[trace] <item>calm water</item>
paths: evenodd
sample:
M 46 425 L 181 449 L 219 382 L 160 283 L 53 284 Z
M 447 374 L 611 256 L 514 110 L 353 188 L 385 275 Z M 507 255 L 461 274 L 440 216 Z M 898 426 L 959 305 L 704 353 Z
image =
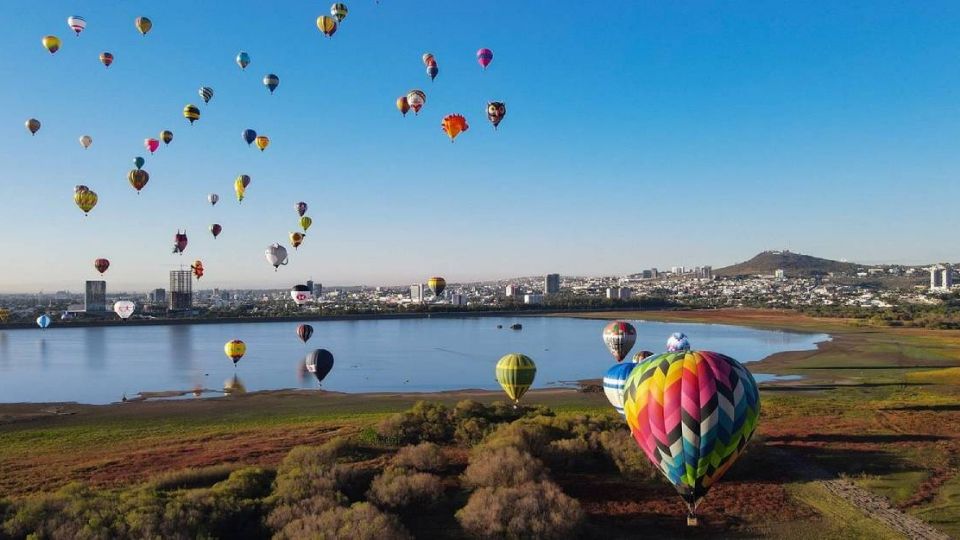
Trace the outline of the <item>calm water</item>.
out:
M 109 403 L 142 391 L 190 390 L 198 386 L 220 393 L 226 380 L 236 375 L 248 391 L 287 388 L 317 388 L 316 380 L 301 373 L 302 358 L 311 348 L 326 348 L 335 355 L 335 367 L 322 384 L 324 389 L 351 392 L 402 391 L 431 391 L 470 388 L 499 389 L 494 377 L 494 362 L 506 353 L 521 352 L 533 357 L 538 366 L 536 388 L 587 378 L 599 378 L 614 361 L 602 343 L 601 332 L 606 321 L 548 317 L 518 318 L 478 318 L 312 322 L 316 332 L 306 346 L 295 337 L 296 323 L 266 323 L 74 328 L 0 331 L 0 402 L 76 401 L 86 403 Z M 756 361 L 778 351 L 811 349 L 829 336 L 760 330 L 724 325 L 685 324 L 633 321 L 638 331 L 637 349 L 661 351 L 670 332 L 685 331 L 695 349 L 721 351 L 743 362 Z M 223 352 L 224 343 L 234 338 L 247 342 L 248 352 L 235 368 Z M 512 331 L 508 326 L 521 321 L 524 330 Z

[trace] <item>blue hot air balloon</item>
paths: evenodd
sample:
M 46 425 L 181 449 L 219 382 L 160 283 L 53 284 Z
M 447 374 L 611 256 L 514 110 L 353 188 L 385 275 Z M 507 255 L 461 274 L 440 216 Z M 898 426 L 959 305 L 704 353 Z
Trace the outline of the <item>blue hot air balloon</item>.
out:
M 263 79 L 263 83 L 269 90 L 271 95 L 279 85 L 280 81 L 278 76 L 274 74 L 267 74 Z
M 48 315 L 44 314 L 39 317 L 36 320 L 37 325 L 42 329 L 46 328 L 51 324 L 52 320 Z
M 618 413 L 624 415 L 624 388 L 626 380 L 632 372 L 639 364 L 630 362 L 614 364 L 604 375 L 603 382 L 604 391 L 608 400 Z
M 252 144 L 257 138 L 257 134 L 255 130 L 251 129 L 245 129 L 242 134 L 243 139 L 248 145 L 248 146 Z

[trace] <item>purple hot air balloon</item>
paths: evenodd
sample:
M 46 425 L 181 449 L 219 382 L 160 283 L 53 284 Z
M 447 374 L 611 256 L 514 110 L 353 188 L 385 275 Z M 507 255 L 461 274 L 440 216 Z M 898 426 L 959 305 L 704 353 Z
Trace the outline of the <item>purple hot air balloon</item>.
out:
M 486 69 L 488 65 L 492 62 L 493 58 L 493 51 L 487 48 L 482 48 L 477 51 L 477 60 L 484 70 Z
M 222 232 L 222 226 L 219 224 L 214 224 L 210 225 L 209 229 L 214 238 L 216 239 L 218 235 Z
M 257 134 L 255 130 L 251 129 L 246 129 L 242 132 L 242 136 L 244 140 L 248 145 L 248 146 L 252 144 L 257 138 Z
M 175 236 L 174 242 L 173 253 L 177 253 L 182 255 L 183 252 L 187 246 L 188 242 L 186 231 L 182 232 L 178 231 Z
M 297 212 L 300 217 L 303 217 L 304 215 L 307 211 L 308 207 L 307 203 L 301 201 L 295 204 L 295 208 Z

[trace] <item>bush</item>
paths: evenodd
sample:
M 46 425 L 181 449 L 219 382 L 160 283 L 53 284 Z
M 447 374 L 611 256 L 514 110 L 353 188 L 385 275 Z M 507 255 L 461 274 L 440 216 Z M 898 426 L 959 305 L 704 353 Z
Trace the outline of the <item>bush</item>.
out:
M 603 450 L 615 467 L 626 477 L 637 479 L 654 479 L 661 475 L 659 470 L 650 463 L 642 449 L 638 445 L 628 431 L 621 429 L 619 430 L 601 432 L 598 437 L 599 442 Z
M 289 503 L 280 504 L 273 509 L 265 519 L 265 525 L 274 531 L 279 531 L 294 521 L 309 516 L 316 516 L 340 506 L 342 501 L 340 499 L 331 497 L 328 495 L 318 495 L 305 500 Z
M 451 411 L 443 405 L 422 401 L 418 401 L 410 410 L 385 417 L 377 426 L 377 434 L 382 438 L 392 440 L 399 443 L 436 442 L 448 442 L 452 439 L 453 431 Z
M 259 467 L 245 467 L 232 472 L 227 479 L 214 485 L 213 489 L 237 498 L 250 499 L 256 499 L 266 497 L 269 493 L 276 473 Z
M 155 476 L 151 479 L 151 484 L 155 489 L 162 490 L 192 489 L 212 486 L 216 483 L 224 480 L 238 467 L 230 464 L 199 468 L 191 468 L 170 472 Z
M 404 540 L 412 538 L 395 516 L 385 513 L 368 503 L 357 503 L 348 508 L 335 508 L 318 515 L 311 515 L 292 521 L 274 536 L 274 540 L 297 540 L 308 538 L 315 540 Z
M 543 465 L 540 461 L 528 453 L 513 447 L 484 448 L 472 457 L 463 475 L 464 484 L 471 487 L 510 487 L 529 482 L 544 480 L 546 475 Z
M 400 467 L 388 467 L 384 472 L 373 480 L 367 496 L 370 501 L 381 507 L 390 508 L 404 508 L 413 504 L 422 505 L 429 505 L 435 503 L 443 495 L 444 489 L 441 478 L 437 475 L 420 472 L 410 472 Z
M 492 448 L 513 447 L 535 455 L 540 455 L 552 440 L 563 438 L 564 432 L 543 423 L 533 421 L 528 419 L 524 419 L 500 426 L 497 430 L 493 432 L 484 440 L 482 448 Z
M 425 442 L 417 445 L 407 446 L 399 450 L 395 456 L 393 461 L 395 465 L 423 472 L 439 472 L 444 470 L 447 465 L 447 461 L 438 445 L 429 442 Z
M 565 469 L 587 469 L 594 468 L 598 462 L 596 454 L 587 440 L 578 438 L 564 439 L 550 442 L 541 455 L 542 459 L 552 468 L 556 470 Z
M 584 519 L 584 513 L 577 501 L 564 494 L 556 484 L 546 481 L 527 483 L 514 487 L 481 488 L 472 494 L 466 505 L 455 514 L 465 531 L 474 536 L 519 539 L 533 538 L 542 539 L 552 539 L 573 538 Z
M 301 501 L 318 495 L 327 495 L 335 499 L 338 489 L 350 479 L 349 467 L 336 463 L 337 459 L 347 453 L 351 447 L 347 441 L 341 438 L 336 438 L 319 447 L 299 446 L 292 449 L 282 461 L 278 468 L 273 493 L 275 497 L 286 503 Z

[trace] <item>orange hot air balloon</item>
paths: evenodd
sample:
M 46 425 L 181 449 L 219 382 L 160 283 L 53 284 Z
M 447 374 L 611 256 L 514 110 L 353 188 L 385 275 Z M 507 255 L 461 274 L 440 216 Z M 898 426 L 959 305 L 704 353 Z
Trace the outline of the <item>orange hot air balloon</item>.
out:
M 204 274 L 204 267 L 202 261 L 196 260 L 190 267 L 193 273 L 198 281 Z
M 446 115 L 442 121 L 441 126 L 444 132 L 448 135 L 452 142 L 462 132 L 467 131 L 469 127 L 466 120 L 462 115 L 456 114 Z
M 149 180 L 149 175 L 146 170 L 140 169 L 134 169 L 129 171 L 128 176 L 128 180 L 130 184 L 137 192 L 139 194 L 141 190 L 145 187 Z
M 255 142 L 256 146 L 260 149 L 261 152 L 268 147 L 270 143 L 270 139 L 265 135 L 261 135 L 256 137 Z
M 406 96 L 400 96 L 396 101 L 396 105 L 397 109 L 401 112 L 404 117 L 410 109 L 410 106 Z
M 305 235 L 301 233 L 297 232 L 291 232 L 289 235 L 290 241 L 292 246 L 296 249 L 301 245 L 305 237 Z

